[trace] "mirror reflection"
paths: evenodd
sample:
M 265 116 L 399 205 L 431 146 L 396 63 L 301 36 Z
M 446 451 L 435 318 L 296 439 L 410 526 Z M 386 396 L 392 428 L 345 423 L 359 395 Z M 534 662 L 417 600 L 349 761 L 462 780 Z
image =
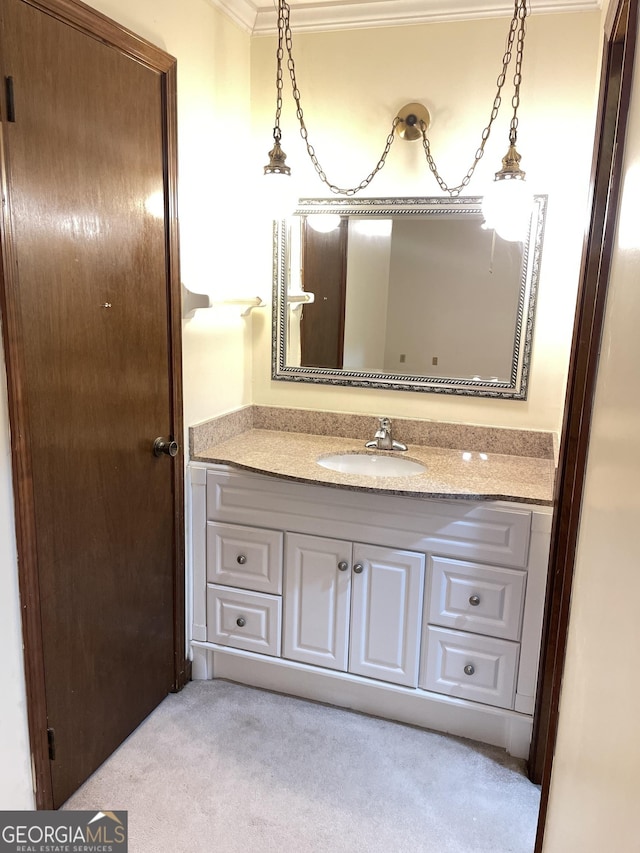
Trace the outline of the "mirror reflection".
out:
M 300 200 L 295 217 L 276 225 L 274 245 L 274 378 L 291 380 L 525 399 L 526 395 L 546 197 L 535 198 L 529 229 L 518 243 L 504 240 L 483 226 L 480 198 Z

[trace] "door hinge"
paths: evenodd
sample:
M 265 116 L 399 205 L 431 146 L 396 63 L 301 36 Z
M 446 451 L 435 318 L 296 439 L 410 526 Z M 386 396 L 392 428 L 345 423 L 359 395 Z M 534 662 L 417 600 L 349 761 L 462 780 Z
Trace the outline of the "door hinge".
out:
M 55 732 L 53 728 L 48 728 L 47 731 L 49 758 L 51 761 L 55 760 Z
M 7 122 L 15 122 L 15 107 L 14 96 L 13 77 L 7 76 L 5 79 L 6 101 L 6 106 Z

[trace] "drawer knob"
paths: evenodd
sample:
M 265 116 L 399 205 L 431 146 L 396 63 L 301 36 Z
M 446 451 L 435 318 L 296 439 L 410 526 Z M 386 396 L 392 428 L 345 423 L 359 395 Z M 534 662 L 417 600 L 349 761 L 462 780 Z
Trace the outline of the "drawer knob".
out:
M 480 603 L 480 597 L 477 595 L 472 595 L 469 599 L 469 604 L 474 607 L 479 605 Z
M 338 563 L 338 569 L 341 571 L 347 571 L 349 567 L 348 562 L 343 560 Z
M 246 621 L 244 617 L 241 616 L 237 618 L 236 622 L 237 626 L 241 628 L 245 626 L 246 625 Z
M 354 573 L 359 574 L 363 572 L 364 568 L 363 564 L 358 563 L 354 565 L 353 569 Z
M 237 563 L 241 565 L 242 565 L 246 564 L 247 560 L 246 556 L 242 554 L 239 554 L 237 558 Z
M 464 668 L 464 672 L 467 676 L 471 676 L 474 675 L 475 671 L 475 667 L 471 664 L 467 664 Z

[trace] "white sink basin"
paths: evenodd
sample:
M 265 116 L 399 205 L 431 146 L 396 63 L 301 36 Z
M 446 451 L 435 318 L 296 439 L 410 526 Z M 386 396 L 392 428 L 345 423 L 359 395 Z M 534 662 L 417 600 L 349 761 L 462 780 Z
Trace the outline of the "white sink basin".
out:
M 418 462 L 398 456 L 392 456 L 364 453 L 338 453 L 318 458 L 317 463 L 322 467 L 342 473 L 368 476 L 373 477 L 398 477 L 417 474 L 426 471 L 425 466 Z

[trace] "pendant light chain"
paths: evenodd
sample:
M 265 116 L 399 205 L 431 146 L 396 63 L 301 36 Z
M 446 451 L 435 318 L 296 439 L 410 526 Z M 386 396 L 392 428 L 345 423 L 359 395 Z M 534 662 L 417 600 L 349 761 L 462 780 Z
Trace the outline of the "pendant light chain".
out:
M 506 78 L 506 74 L 512 58 L 513 45 L 517 32 L 516 65 L 516 71 L 514 77 L 515 92 L 511 102 L 515 112 L 511 121 L 509 138 L 513 145 L 517 134 L 517 111 L 519 104 L 519 91 L 521 79 L 521 68 L 524 44 L 525 24 L 525 19 L 527 15 L 527 0 L 515 0 L 514 12 L 507 39 L 506 47 L 502 62 L 502 70 L 497 79 L 497 89 L 492 108 L 489 122 L 482 132 L 481 143 L 476 151 L 473 163 L 462 180 L 457 186 L 449 187 L 439 173 L 431 151 L 430 142 L 426 133 L 426 126 L 421 122 L 423 145 L 428 164 L 441 189 L 453 196 L 457 196 L 469 183 L 479 162 L 483 157 L 486 144 L 489 138 L 493 124 L 498 114 L 502 98 L 501 94 Z
M 332 193 L 341 195 L 352 196 L 368 186 L 375 176 L 384 166 L 390 149 L 395 137 L 395 129 L 400 121 L 399 117 L 394 118 L 390 132 L 387 137 L 384 149 L 380 158 L 373 170 L 354 188 L 340 188 L 329 181 L 318 159 L 313 146 L 309 141 L 307 129 L 304 120 L 303 110 L 301 104 L 301 95 L 297 83 L 295 71 L 295 65 L 292 53 L 292 37 L 289 20 L 290 8 L 285 0 L 279 0 L 278 11 L 278 50 L 280 55 L 283 33 L 288 56 L 287 65 L 290 74 L 292 85 L 292 92 L 296 105 L 296 115 L 300 124 L 300 134 L 305 143 L 308 154 L 319 177 L 327 186 Z M 281 81 L 280 83 L 279 94 L 281 91 Z
M 273 132 L 274 142 L 281 143 L 281 133 L 280 122 L 282 110 L 283 72 L 282 74 L 282 61 L 284 56 L 283 43 L 283 23 L 281 10 L 279 11 L 278 22 L 278 33 L 277 62 L 276 85 L 276 105 L 275 122 Z
M 488 124 L 482 132 L 480 144 L 475 153 L 473 162 L 459 185 L 449 187 L 438 171 L 427 135 L 427 126 L 422 119 L 419 124 L 427 163 L 442 191 L 456 197 L 467 187 L 484 152 L 494 122 L 498 115 L 502 100 L 502 91 L 513 55 L 515 42 L 515 54 L 514 93 L 511 100 L 513 111 L 509 131 L 509 145 L 514 146 L 517 139 L 518 119 L 517 112 L 519 107 L 526 18 L 528 14 L 528 0 L 514 0 L 514 8 L 502 61 L 502 69 L 496 81 L 497 87 Z M 297 83 L 292 48 L 292 36 L 290 24 L 290 8 L 286 0 L 278 0 L 278 38 L 276 88 L 277 89 L 275 122 L 273 134 L 278 154 L 283 158 L 278 165 L 288 174 L 289 170 L 284 165 L 284 155 L 279 147 L 281 139 L 280 123 L 282 108 L 283 72 L 282 68 L 285 48 L 287 52 L 287 66 L 291 80 L 293 97 L 296 105 L 296 116 L 300 125 L 300 134 L 306 146 L 307 152 L 318 175 L 333 194 L 352 196 L 366 188 L 376 175 L 384 166 L 395 137 L 395 129 L 402 120 L 399 116 L 395 116 L 381 156 L 373 170 L 354 188 L 341 188 L 329 181 L 310 142 L 301 103 L 301 96 Z
M 524 41 L 526 30 L 525 24 L 527 15 L 526 0 L 523 0 L 516 8 L 519 24 L 517 37 L 514 82 L 514 94 L 512 98 L 513 115 L 511 119 L 509 137 L 510 145 L 515 146 L 517 139 L 518 118 L 517 113 L 520 102 L 520 88 L 522 77 L 522 64 L 524 48 Z

